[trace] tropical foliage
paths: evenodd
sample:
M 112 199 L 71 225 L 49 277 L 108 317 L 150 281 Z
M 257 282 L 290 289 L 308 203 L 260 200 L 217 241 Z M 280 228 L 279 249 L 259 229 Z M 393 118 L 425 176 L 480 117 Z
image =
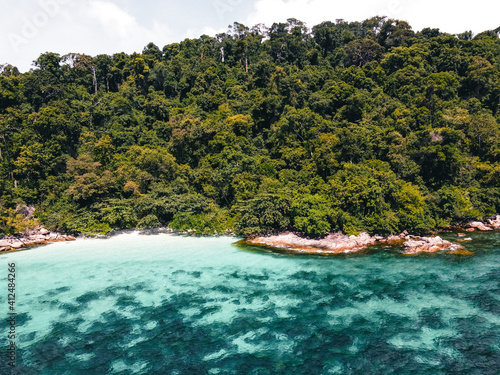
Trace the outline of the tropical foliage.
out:
M 194 230 L 198 233 L 219 233 L 229 229 L 244 234 L 292 230 L 318 235 L 338 229 L 351 234 L 363 230 L 384 235 L 401 231 L 426 232 L 467 218 L 484 217 L 500 211 L 500 41 L 497 31 L 487 31 L 473 37 L 469 31 L 455 36 L 430 28 L 415 33 L 406 22 L 378 17 L 361 22 L 325 22 L 310 29 L 294 18 L 267 28 L 261 24 L 250 28 L 236 22 L 226 33 L 170 44 L 161 49 L 151 42 L 141 53 L 89 56 L 74 53 L 63 56 L 53 53 L 42 54 L 34 63 L 36 68 L 23 74 L 9 64 L 0 68 L 0 234 L 10 234 L 43 223 L 47 228 L 76 233 L 106 232 L 116 228 L 169 226 L 181 230 Z

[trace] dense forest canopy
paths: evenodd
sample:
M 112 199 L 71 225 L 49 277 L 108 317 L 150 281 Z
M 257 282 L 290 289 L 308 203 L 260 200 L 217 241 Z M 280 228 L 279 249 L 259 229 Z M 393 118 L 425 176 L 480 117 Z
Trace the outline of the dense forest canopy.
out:
M 415 33 L 407 22 L 375 17 L 362 22 L 325 22 L 309 29 L 300 20 L 250 27 L 235 22 L 226 33 L 169 44 L 162 49 L 150 42 L 141 53 L 91 56 L 75 53 L 63 56 L 45 52 L 35 62 L 36 69 L 22 75 L 12 65 L 0 66 L 0 234 L 11 234 L 39 224 L 69 233 L 104 233 L 117 228 L 151 228 L 166 226 L 181 230 L 193 229 L 200 233 L 219 233 L 229 229 L 244 234 L 291 230 L 316 235 L 339 230 L 351 234 L 362 230 L 383 235 L 402 231 L 425 232 L 468 218 L 485 217 L 500 211 L 500 48 L 499 29 L 474 36 L 470 32 L 452 35 L 428 28 Z

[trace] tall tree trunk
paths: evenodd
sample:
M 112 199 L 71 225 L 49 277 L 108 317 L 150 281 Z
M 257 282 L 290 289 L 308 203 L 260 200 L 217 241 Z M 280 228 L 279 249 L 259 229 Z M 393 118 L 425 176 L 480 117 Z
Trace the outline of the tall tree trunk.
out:
M 94 94 L 97 94 L 98 88 L 97 84 L 96 71 L 95 67 L 91 67 L 91 68 L 93 75 Z

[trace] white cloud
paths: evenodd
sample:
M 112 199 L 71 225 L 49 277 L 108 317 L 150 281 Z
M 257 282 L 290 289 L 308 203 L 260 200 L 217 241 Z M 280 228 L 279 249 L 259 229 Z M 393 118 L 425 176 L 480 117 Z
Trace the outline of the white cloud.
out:
M 254 13 L 249 16 L 246 21 L 250 26 L 259 23 L 264 23 L 269 26 L 275 22 L 282 22 L 289 18 L 295 18 L 305 22 L 311 27 L 325 21 L 334 21 L 337 19 L 344 19 L 347 21 L 360 21 L 372 16 L 391 13 L 394 18 L 402 10 L 393 4 L 395 1 L 377 0 L 365 0 L 353 2 L 344 1 L 314 0 L 257 0 L 254 7 L 255 9 Z
M 275 22 L 284 22 L 288 18 L 294 18 L 306 22 L 309 28 L 324 21 L 334 21 L 339 18 L 350 22 L 361 21 L 377 15 L 408 21 L 415 31 L 428 27 L 440 28 L 442 32 L 457 33 L 469 30 L 477 33 L 500 26 L 498 15 L 500 11 L 500 2 L 487 0 L 477 0 L 472 4 L 468 1 L 461 0 L 455 1 L 419 0 L 354 0 L 350 1 L 328 0 L 255 0 L 254 10 L 246 19 L 244 23 L 248 25 L 263 23 L 270 26 Z
M 94 0 L 90 0 L 87 14 L 90 19 L 99 22 L 100 29 L 97 33 L 94 31 L 91 41 L 95 44 L 94 53 L 107 53 L 109 54 L 123 51 L 128 53 L 135 52 L 140 52 L 145 45 L 152 41 L 158 43 L 167 43 L 172 33 L 167 24 L 163 22 L 148 20 L 148 27 L 141 25 L 134 16 L 114 3 L 108 1 Z M 84 22 L 85 27 L 88 31 L 88 22 Z M 163 44 L 158 46 L 162 48 Z M 84 12 L 83 8 L 80 13 Z
M 495 29 L 500 26 L 500 20 L 498 16 L 500 13 L 500 2 L 487 0 L 476 0 L 472 3 L 468 1 L 461 0 L 453 2 L 429 0 L 421 0 L 417 1 L 411 1 L 404 7 L 404 15 L 416 31 L 426 27 L 438 28 L 442 31 L 454 34 L 470 30 L 477 34 L 486 30 Z
M 82 53 L 89 55 L 139 52 L 151 41 L 156 43 L 161 48 L 166 44 L 176 40 L 168 26 L 168 21 L 162 20 L 144 19 L 139 22 L 135 15 L 111 1 L 97 0 L 76 1 L 72 0 L 30 0 L 31 6 L 16 6 L 12 3 L 7 6 L 6 10 L 11 16 L 0 15 L 0 33 L 6 37 L 0 39 L 0 64 L 10 63 L 16 66 L 22 71 L 30 70 L 32 61 L 38 58 L 40 54 L 47 52 L 55 52 L 63 55 L 71 52 Z M 53 4 L 52 8 L 43 7 L 48 3 Z
M 126 38 L 139 30 L 140 28 L 135 18 L 131 15 L 113 3 L 104 1 L 91 0 L 89 3 L 88 14 L 99 21 L 101 25 L 110 35 L 117 36 L 121 38 Z
M 10 63 L 17 66 L 23 71 L 29 70 L 32 61 L 34 60 L 42 53 L 50 50 L 48 41 L 52 39 L 57 40 L 63 39 L 67 34 L 61 33 L 62 26 L 66 24 L 71 17 L 69 9 L 73 0 L 37 0 L 39 1 L 20 2 L 9 2 L 2 5 L 2 13 L 0 16 L 0 32 L 4 37 L 0 39 L 0 63 Z
M 186 32 L 182 34 L 181 40 L 188 38 L 192 39 L 197 38 L 198 38 L 202 35 L 214 36 L 220 33 L 225 33 L 223 32 L 227 31 L 227 27 L 222 27 L 218 29 L 211 27 L 203 27 L 205 28 L 194 29 L 190 29 L 186 31 Z
M 269 27 L 275 22 L 284 22 L 288 18 L 296 18 L 305 22 L 310 27 L 328 20 L 344 19 L 348 21 L 361 21 L 375 15 L 384 15 L 394 18 L 407 20 L 416 31 L 426 27 L 434 27 L 450 33 L 456 33 L 471 30 L 475 33 L 499 27 L 500 1 L 476 0 L 472 4 L 463 0 L 341 0 L 209 0 L 194 0 L 181 2 L 172 0 L 145 0 L 141 2 L 134 0 L 26 0 L 20 1 L 0 0 L 2 7 L 0 20 L 0 63 L 12 63 L 23 71 L 28 71 L 32 63 L 40 54 L 48 51 L 62 54 L 77 52 L 91 55 L 104 54 L 140 52 L 147 43 L 153 42 L 161 48 L 166 44 L 180 41 L 185 37 L 196 38 L 203 34 L 213 35 L 227 30 L 227 25 L 237 21 L 249 26 L 265 22 Z

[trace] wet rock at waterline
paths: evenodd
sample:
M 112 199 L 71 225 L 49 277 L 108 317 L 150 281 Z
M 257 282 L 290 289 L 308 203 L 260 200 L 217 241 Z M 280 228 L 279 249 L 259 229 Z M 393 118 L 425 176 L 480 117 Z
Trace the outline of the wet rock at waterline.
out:
M 0 252 L 8 251 L 17 250 L 24 248 L 47 244 L 55 242 L 73 241 L 77 240 L 73 236 L 61 234 L 59 233 L 51 232 L 44 228 L 43 228 L 33 231 L 22 237 L 6 237 L 0 240 Z
M 462 250 L 465 248 L 461 245 L 457 244 L 452 244 L 451 242 L 444 240 L 441 237 L 438 236 L 434 237 L 418 237 L 415 239 L 411 239 L 405 242 L 404 243 L 405 250 L 404 255 L 413 255 L 425 252 L 430 253 L 437 252 L 443 250 L 449 250 L 454 251 L 458 250 Z
M 431 253 L 441 251 L 453 251 L 457 254 L 468 255 L 472 255 L 473 253 L 463 251 L 458 253 L 458 250 L 465 250 L 463 246 L 459 244 L 454 244 L 437 236 L 433 237 L 428 237 L 410 236 L 406 231 L 398 235 L 392 235 L 387 237 L 373 236 L 373 237 L 366 233 L 361 233 L 357 236 L 349 236 L 339 233 L 330 234 L 322 239 L 314 239 L 302 237 L 294 233 L 288 232 L 271 236 L 260 236 L 248 239 L 244 241 L 246 244 L 270 247 L 276 250 L 306 254 L 331 255 L 360 252 L 374 245 L 389 245 L 384 248 L 391 248 L 395 246 L 404 246 L 404 255 L 414 255 L 422 253 Z

